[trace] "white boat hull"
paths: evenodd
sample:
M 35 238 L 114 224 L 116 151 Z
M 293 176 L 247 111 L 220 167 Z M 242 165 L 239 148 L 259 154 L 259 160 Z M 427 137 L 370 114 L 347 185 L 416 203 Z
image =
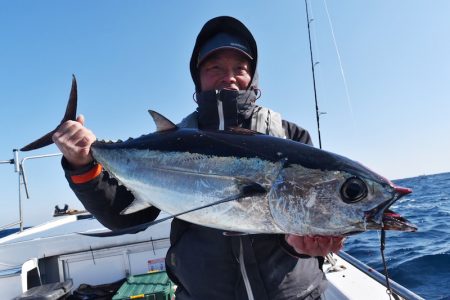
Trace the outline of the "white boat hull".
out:
M 52 221 L 0 239 L 0 299 L 12 299 L 23 292 L 21 275 L 22 271 L 21 266 L 32 257 L 37 259 L 43 283 L 60 282 L 71 279 L 75 289 L 81 284 L 97 285 L 114 282 L 127 276 L 145 273 L 155 268 L 164 268 L 164 259 L 170 244 L 169 240 L 170 222 L 163 222 L 137 234 L 106 238 L 96 238 L 77 234 L 81 232 L 91 232 L 107 230 L 94 219 L 80 219 L 76 216 L 64 216 Z M 389 299 L 381 274 L 345 253 L 333 256 L 336 263 L 333 267 L 328 261 L 324 265 L 324 271 L 329 282 L 329 286 L 325 294 L 325 299 Z M 406 299 L 423 299 L 391 280 L 391 285 L 402 292 Z M 378 276 L 368 276 L 372 273 Z

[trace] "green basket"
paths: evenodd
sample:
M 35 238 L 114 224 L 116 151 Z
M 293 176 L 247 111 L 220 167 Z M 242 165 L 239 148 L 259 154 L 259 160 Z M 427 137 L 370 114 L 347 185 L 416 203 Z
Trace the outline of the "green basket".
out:
M 133 299 L 165 300 L 169 300 L 173 299 L 174 291 L 174 286 L 168 277 L 166 271 L 158 271 L 160 272 L 155 272 L 131 276 L 130 275 L 117 292 L 112 299 L 114 300 Z

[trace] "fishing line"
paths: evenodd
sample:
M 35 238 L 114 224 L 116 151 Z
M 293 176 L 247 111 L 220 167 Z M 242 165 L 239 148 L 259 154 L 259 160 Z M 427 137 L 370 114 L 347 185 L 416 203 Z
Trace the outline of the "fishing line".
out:
M 386 233 L 384 228 L 383 226 L 381 230 L 380 247 L 381 253 L 384 271 L 386 282 L 386 292 L 388 295 L 390 300 L 391 298 L 392 300 L 391 296 L 392 296 L 397 300 L 399 299 L 397 295 L 394 293 L 393 292 L 390 286 L 388 271 L 386 262 L 384 254 L 386 238 Z
M 330 27 L 332 37 L 339 64 L 345 90 L 347 99 L 347 104 L 349 108 L 351 116 L 351 118 L 353 122 L 353 126 L 356 127 L 355 125 L 355 121 L 351 102 L 349 92 L 347 81 L 345 75 L 339 50 L 337 44 L 334 32 L 334 30 L 330 15 L 328 9 L 327 3 L 326 0 L 323 0 L 326 13 Z

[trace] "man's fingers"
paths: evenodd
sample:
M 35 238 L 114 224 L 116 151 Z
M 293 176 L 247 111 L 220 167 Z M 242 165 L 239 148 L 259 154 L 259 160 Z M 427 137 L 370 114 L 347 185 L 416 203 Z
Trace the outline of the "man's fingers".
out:
M 317 236 L 319 237 L 315 237 L 318 241 L 318 243 L 323 247 L 321 248 L 328 249 L 333 248 L 334 242 L 334 237 L 329 237 Z
M 312 256 L 324 256 L 331 252 L 339 252 L 343 246 L 343 242 L 345 238 L 341 237 L 327 236 L 305 236 L 287 235 L 286 238 L 287 243 L 291 245 L 298 253 L 311 255 Z
M 89 132 L 87 132 L 84 128 L 78 130 L 72 134 L 68 140 L 72 145 L 77 147 L 84 148 L 89 148 L 93 141 Z
M 333 252 L 338 252 L 343 248 L 345 239 L 347 238 L 344 237 L 338 237 L 334 239 L 334 247 Z
M 63 123 L 54 134 L 53 139 L 55 143 L 66 144 L 71 144 L 76 145 L 82 140 L 86 140 L 86 145 L 90 145 L 94 140 L 95 142 L 95 137 L 91 131 L 87 128 L 83 127 L 81 123 L 73 121 L 68 121 Z M 81 147 L 85 146 L 85 145 L 81 145 Z
M 53 134 L 52 138 L 53 140 L 69 163 L 74 167 L 80 167 L 87 164 L 93 160 L 93 159 L 90 153 L 90 146 L 96 139 L 95 135 L 90 130 L 83 126 L 84 121 L 84 117 L 81 115 L 77 117 L 77 121 L 67 121 L 60 125 L 57 131 Z
M 85 119 L 83 115 L 79 115 L 75 121 L 70 120 L 65 122 L 60 125 L 57 131 L 61 133 L 61 135 L 66 134 L 84 127 Z
M 69 146 L 70 146 L 70 142 L 74 135 L 79 131 L 82 126 L 77 122 L 72 121 L 68 121 L 64 123 L 63 123 L 54 134 L 53 137 L 55 143 L 64 145 Z
M 72 135 L 72 132 L 74 132 L 83 126 L 78 122 L 74 121 L 69 120 L 71 121 L 67 121 L 61 124 L 58 129 L 55 133 L 59 133 L 58 134 L 57 136 Z
M 80 114 L 77 118 L 76 121 L 80 123 L 84 126 L 85 120 L 84 115 Z

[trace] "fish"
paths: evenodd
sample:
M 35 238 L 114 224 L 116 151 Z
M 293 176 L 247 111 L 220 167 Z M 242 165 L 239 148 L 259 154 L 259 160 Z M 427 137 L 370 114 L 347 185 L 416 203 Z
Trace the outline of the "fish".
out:
M 394 230 L 412 232 L 417 230 L 416 225 L 389 209 L 397 200 L 412 192 L 410 188 L 400 187 L 357 162 L 343 156 L 295 141 L 262 134 L 242 128 L 229 128 L 225 130 L 203 130 L 191 128 L 180 128 L 161 114 L 151 110 L 149 112 L 156 124 L 156 131 L 139 137 L 117 142 L 98 140 L 94 142 L 90 150 L 93 157 L 106 171 L 133 194 L 135 199 L 121 214 L 130 214 L 154 206 L 169 214 L 169 218 L 176 217 L 192 223 L 232 232 L 251 234 L 280 234 L 346 236 L 369 230 Z M 77 83 L 73 75 L 71 91 L 64 118 L 58 127 L 41 138 L 22 148 L 21 151 L 29 151 L 51 144 L 51 137 L 61 124 L 68 120 L 75 120 L 77 101 Z M 92 234 L 96 236 L 108 236 L 139 232 L 160 221 L 159 220 L 119 230 Z

